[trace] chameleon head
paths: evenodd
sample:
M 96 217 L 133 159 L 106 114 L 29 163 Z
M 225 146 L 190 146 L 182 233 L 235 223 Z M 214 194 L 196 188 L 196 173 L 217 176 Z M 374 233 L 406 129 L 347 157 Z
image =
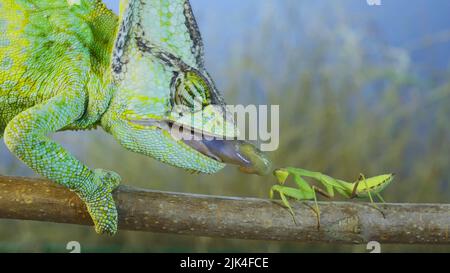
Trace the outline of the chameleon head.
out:
M 168 81 L 175 84 L 168 87 L 165 92 L 155 93 L 145 88 L 141 89 L 131 82 L 123 85 L 119 84 L 109 109 L 105 115 L 103 124 L 105 128 L 115 136 L 123 146 L 133 151 L 150 156 L 165 163 L 195 172 L 206 173 L 214 173 L 221 169 L 227 164 L 237 165 L 242 172 L 261 175 L 269 174 L 271 164 L 269 159 L 258 149 L 253 145 L 245 141 L 237 140 L 238 133 L 234 122 L 221 103 L 221 99 L 211 83 L 202 82 L 206 77 L 189 75 L 182 78 L 183 82 L 178 85 L 176 80 Z M 173 77 L 180 78 L 178 74 Z
M 245 173 L 268 174 L 271 162 L 257 148 L 246 142 L 235 140 L 238 134 L 233 118 L 226 111 L 224 100 L 217 90 L 211 78 L 204 67 L 202 41 L 188 1 L 182 0 L 161 1 L 151 0 L 123 0 L 121 4 L 120 19 L 121 23 L 113 51 L 112 64 L 113 87 L 115 91 L 109 108 L 102 119 L 102 126 L 114 136 L 124 146 L 132 151 L 147 155 L 165 163 L 195 172 L 213 173 L 223 168 L 227 164 L 238 165 Z M 161 20 L 152 19 L 156 11 Z

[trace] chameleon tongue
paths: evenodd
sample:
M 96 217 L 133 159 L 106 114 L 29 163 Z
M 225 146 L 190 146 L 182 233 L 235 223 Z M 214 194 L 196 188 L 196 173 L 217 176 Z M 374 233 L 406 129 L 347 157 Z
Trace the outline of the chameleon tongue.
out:
M 271 162 L 262 152 L 253 145 L 244 141 L 234 140 L 202 140 L 195 144 L 187 143 L 202 153 L 211 157 L 220 159 L 223 162 L 239 166 L 240 171 L 247 173 L 261 175 L 266 175 L 270 173 L 271 169 Z

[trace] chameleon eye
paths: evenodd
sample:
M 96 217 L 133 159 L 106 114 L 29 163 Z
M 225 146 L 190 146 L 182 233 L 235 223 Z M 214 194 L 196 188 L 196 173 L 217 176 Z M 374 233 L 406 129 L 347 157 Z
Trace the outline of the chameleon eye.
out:
M 174 95 L 173 99 L 175 104 L 185 106 L 193 111 L 202 110 L 206 106 L 211 104 L 211 90 L 210 86 L 204 78 L 197 73 L 193 71 L 188 71 L 180 75 L 176 78 L 174 84 Z

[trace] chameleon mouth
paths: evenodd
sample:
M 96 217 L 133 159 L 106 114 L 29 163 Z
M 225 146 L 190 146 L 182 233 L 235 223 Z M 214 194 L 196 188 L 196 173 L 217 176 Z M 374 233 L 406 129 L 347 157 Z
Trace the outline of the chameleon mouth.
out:
M 217 161 L 238 166 L 240 171 L 245 173 L 261 175 L 266 175 L 270 173 L 271 169 L 271 162 L 262 152 L 253 145 L 245 141 L 234 139 L 230 140 L 226 139 L 216 138 L 214 136 L 203 133 L 203 135 L 199 135 L 196 130 L 190 130 L 189 132 L 193 138 L 183 139 L 182 141 L 191 148 Z M 204 137 L 208 135 L 208 139 Z
M 211 140 L 197 140 L 183 141 L 189 146 L 205 155 L 221 162 L 238 166 L 240 171 L 245 173 L 261 175 L 268 175 L 271 171 L 271 163 L 264 153 L 262 152 L 253 145 L 245 141 L 239 140 L 231 140 L 213 139 Z
M 208 133 L 204 131 L 184 125 L 180 125 L 168 120 L 161 121 L 147 119 L 145 120 L 135 120 L 131 122 L 146 126 L 154 126 L 162 130 L 169 132 L 172 137 L 180 140 L 185 144 L 196 151 L 216 161 L 224 163 L 238 166 L 240 171 L 245 173 L 261 175 L 268 175 L 271 171 L 271 163 L 264 153 L 253 145 L 245 141 L 235 139 L 229 140 L 219 136 Z

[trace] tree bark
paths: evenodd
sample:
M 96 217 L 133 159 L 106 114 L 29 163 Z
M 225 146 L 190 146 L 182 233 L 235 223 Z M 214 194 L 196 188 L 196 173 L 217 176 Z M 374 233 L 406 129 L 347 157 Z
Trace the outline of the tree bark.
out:
M 450 204 L 378 204 L 383 214 L 369 203 L 351 202 L 319 202 L 321 214 L 321 225 L 318 230 L 316 213 L 312 210 L 313 202 L 291 202 L 296 216 L 296 224 L 288 211 L 277 202 L 262 199 L 225 197 L 163 192 L 140 189 L 124 186 L 120 186 L 114 193 L 119 215 L 119 230 L 131 230 L 230 238 L 268 240 L 279 240 L 305 242 L 350 243 L 366 243 L 371 240 L 382 243 L 433 244 L 449 244 Z M 30 220 L 87 225 L 93 225 L 85 207 L 76 194 L 47 180 L 21 177 L 0 177 L 0 218 Z

